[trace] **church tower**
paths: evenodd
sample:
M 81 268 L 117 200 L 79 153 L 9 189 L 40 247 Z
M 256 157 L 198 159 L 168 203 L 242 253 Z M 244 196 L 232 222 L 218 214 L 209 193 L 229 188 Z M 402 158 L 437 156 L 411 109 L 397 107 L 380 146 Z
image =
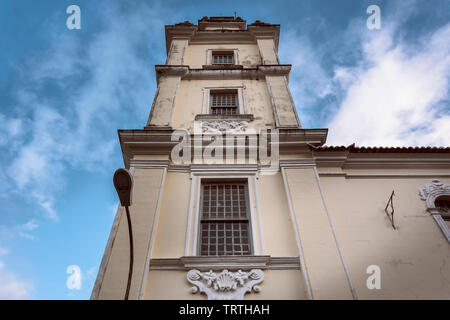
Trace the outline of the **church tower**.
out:
M 375 231 L 364 233 L 365 224 L 376 220 L 378 212 L 364 218 L 355 218 L 347 225 L 345 212 L 352 214 L 352 209 L 338 200 L 356 202 L 348 194 L 356 195 L 360 190 L 346 192 L 345 164 L 359 163 L 360 168 L 374 162 L 349 156 L 356 149 L 323 147 L 328 129 L 307 129 L 302 127 L 289 88 L 291 65 L 280 63 L 278 56 L 280 26 L 258 21 L 250 24 L 238 17 L 203 17 L 197 25 L 187 22 L 165 26 L 167 59 L 164 65 L 156 65 L 157 88 L 147 123 L 143 129 L 118 130 L 125 165 L 131 172 L 134 180 L 133 203 L 130 209 L 134 240 L 134 267 L 129 299 L 357 299 L 357 291 L 365 297 L 371 297 L 366 288 L 366 267 L 380 260 L 358 261 L 365 246 L 369 247 Z M 129 248 L 127 223 L 123 208 L 119 206 L 92 294 L 92 299 L 123 299 L 127 283 Z M 331 197 L 330 206 L 325 198 L 331 189 L 339 190 L 341 197 Z M 383 193 L 378 200 L 384 203 L 388 196 Z M 347 231 L 360 237 L 352 238 Z

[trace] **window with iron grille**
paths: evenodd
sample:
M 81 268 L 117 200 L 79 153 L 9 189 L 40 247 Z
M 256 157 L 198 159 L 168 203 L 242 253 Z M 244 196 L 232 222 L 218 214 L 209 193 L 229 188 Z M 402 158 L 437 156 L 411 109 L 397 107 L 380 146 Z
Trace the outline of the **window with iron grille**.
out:
M 228 115 L 238 114 L 238 96 L 236 91 L 228 92 L 222 92 L 211 92 L 210 102 L 210 106 L 211 114 L 215 114 Z
M 200 255 L 211 256 L 233 255 L 236 256 L 252 254 L 249 214 L 248 195 L 248 190 L 246 182 L 207 182 L 202 184 L 201 189 L 201 212 L 199 249 Z
M 234 53 L 232 52 L 213 52 L 212 55 L 212 64 L 234 64 Z
M 447 230 L 443 230 L 445 234 L 450 234 L 450 200 L 445 200 L 438 199 L 434 202 L 437 209 L 438 209 L 441 216 L 446 225 Z

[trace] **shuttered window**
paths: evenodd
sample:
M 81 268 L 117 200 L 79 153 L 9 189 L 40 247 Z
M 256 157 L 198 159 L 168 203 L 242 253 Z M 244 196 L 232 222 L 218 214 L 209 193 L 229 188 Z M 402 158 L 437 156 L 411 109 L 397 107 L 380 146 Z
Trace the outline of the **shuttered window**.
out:
M 200 239 L 199 250 L 201 255 L 211 256 L 218 255 L 248 255 L 252 254 L 250 239 L 248 192 L 247 184 L 244 182 L 208 182 L 201 185 L 201 204 Z

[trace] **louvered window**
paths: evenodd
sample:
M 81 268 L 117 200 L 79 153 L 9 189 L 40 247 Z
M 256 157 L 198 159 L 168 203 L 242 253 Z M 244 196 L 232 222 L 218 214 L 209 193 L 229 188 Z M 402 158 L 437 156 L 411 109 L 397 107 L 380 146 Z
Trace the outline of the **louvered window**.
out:
M 201 255 L 211 256 L 218 255 L 252 255 L 250 236 L 248 194 L 246 182 L 208 182 L 201 185 L 201 211 L 199 251 Z

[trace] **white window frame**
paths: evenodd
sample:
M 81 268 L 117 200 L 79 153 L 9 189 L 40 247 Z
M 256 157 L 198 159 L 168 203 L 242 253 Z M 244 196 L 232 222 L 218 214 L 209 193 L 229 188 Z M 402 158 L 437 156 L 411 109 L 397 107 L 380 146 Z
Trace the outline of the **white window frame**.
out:
M 203 87 L 202 90 L 203 94 L 202 101 L 202 105 L 201 114 L 211 114 L 210 103 L 211 91 L 232 90 L 237 90 L 238 113 L 239 114 L 247 114 L 247 109 L 246 105 L 244 91 L 246 87 L 242 85 L 240 86 L 235 86 L 213 87 Z
M 191 190 L 189 204 L 188 220 L 186 233 L 185 256 L 199 256 L 198 244 L 200 243 L 200 203 L 202 179 L 212 180 L 210 179 L 218 180 L 222 179 L 231 180 L 246 180 L 249 200 L 249 220 L 251 237 L 250 244 L 252 246 L 251 251 L 253 255 L 264 255 L 264 250 L 261 218 L 258 200 L 259 199 L 257 185 L 257 172 L 249 171 L 240 171 L 238 170 L 227 172 L 217 170 L 206 171 L 191 172 Z
M 245 217 L 247 221 L 248 231 L 249 235 L 248 236 L 249 255 L 254 255 L 254 251 L 255 247 L 253 243 L 253 237 L 252 222 L 250 214 L 250 202 L 249 183 L 248 179 L 238 178 L 231 178 L 233 179 L 223 178 L 218 179 L 212 178 L 203 178 L 200 187 L 200 200 L 198 204 L 199 215 L 199 219 L 197 222 L 200 230 L 202 225 L 202 217 L 203 213 L 201 209 L 203 208 L 202 199 L 204 195 L 203 193 L 203 189 L 205 185 L 226 183 L 233 184 L 240 184 L 245 186 L 246 208 Z M 197 242 L 197 252 L 201 254 L 202 236 L 199 231 Z M 230 255 L 225 256 L 244 256 L 242 255 Z M 208 218 L 204 220 L 208 220 L 212 218 Z M 214 255 L 208 255 L 211 256 L 216 256 Z M 234 238 L 234 235 L 231 236 Z M 234 251 L 234 248 L 231 250 Z M 231 221 L 234 219 L 230 219 Z
M 445 221 L 442 216 L 442 212 L 437 208 L 435 203 L 440 197 L 445 196 L 450 196 L 450 184 L 443 183 L 437 179 L 433 179 L 431 183 L 419 188 L 419 194 L 422 200 L 426 202 L 427 211 L 431 213 L 434 219 L 437 223 L 447 240 L 450 244 L 450 229 Z
M 239 61 L 239 57 L 238 50 L 237 48 L 224 49 L 226 48 L 220 48 L 216 49 L 207 49 L 206 56 L 206 65 L 213 65 L 213 59 L 212 57 L 213 53 L 228 52 L 233 52 L 234 58 L 234 63 L 229 65 L 240 65 Z
M 432 212 L 433 217 L 441 229 L 444 235 L 447 239 L 450 244 L 450 229 L 446 221 L 443 216 L 445 215 L 446 219 L 448 218 L 448 214 L 446 213 L 444 214 L 437 206 L 436 208 L 436 203 L 439 199 L 439 197 L 438 197 L 434 200 L 435 208 L 428 210 Z M 445 194 L 445 196 L 450 196 L 449 194 Z
M 234 116 L 232 115 L 240 114 L 239 99 L 239 93 L 237 89 L 232 89 L 230 90 L 218 90 L 214 92 L 210 91 L 210 95 L 209 114 L 220 115 L 224 114 L 223 112 L 225 111 L 229 113 L 231 108 L 236 113 L 225 114 L 226 115 Z M 214 97 L 215 95 L 220 97 L 217 97 L 220 102 L 220 104 L 218 100 L 218 105 L 214 106 Z M 227 101 L 229 99 L 223 96 L 234 96 L 234 101 Z M 227 106 L 228 102 L 234 102 L 234 105 L 228 105 Z M 214 109 L 219 109 L 218 113 L 213 112 Z M 225 105 L 223 103 L 224 101 Z
M 446 222 L 443 218 L 441 214 L 433 214 L 433 218 L 434 218 L 438 225 L 441 229 L 448 242 L 450 243 L 450 230 Z

